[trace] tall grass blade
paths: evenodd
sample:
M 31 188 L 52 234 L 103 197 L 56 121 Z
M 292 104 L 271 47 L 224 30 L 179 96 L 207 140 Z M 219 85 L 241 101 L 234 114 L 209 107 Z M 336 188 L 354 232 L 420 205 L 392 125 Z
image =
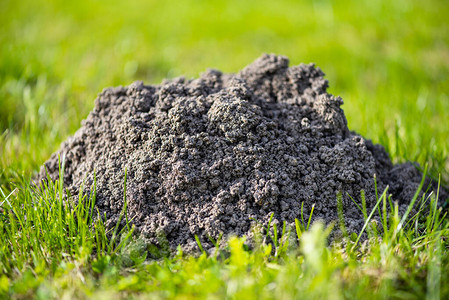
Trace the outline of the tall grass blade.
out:
M 339 222 L 339 226 L 342 234 L 344 238 L 347 238 L 348 236 L 346 228 L 344 219 L 343 204 L 343 199 L 342 192 L 340 191 L 338 191 L 336 196 L 337 200 L 337 211 Z
M 373 216 L 380 203 L 382 199 L 382 197 L 385 197 L 388 189 L 388 186 L 387 186 L 380 198 L 377 200 L 376 204 L 372 210 L 370 214 L 367 218 L 362 229 L 359 234 L 352 248 L 352 250 L 355 248 L 359 241 L 364 231 L 368 225 L 369 222 Z
M 413 208 L 414 205 L 419 196 L 420 192 L 421 191 L 424 184 L 427 172 L 427 166 L 426 164 L 425 168 L 420 184 L 411 201 L 407 208 L 407 209 L 397 227 L 396 230 L 395 234 L 401 230 L 403 225 L 406 221 L 408 216 Z

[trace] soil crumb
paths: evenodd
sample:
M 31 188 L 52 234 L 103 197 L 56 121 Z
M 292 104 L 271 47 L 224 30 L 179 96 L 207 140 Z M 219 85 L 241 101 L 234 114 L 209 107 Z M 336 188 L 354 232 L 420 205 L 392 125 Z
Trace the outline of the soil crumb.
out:
M 224 74 L 216 70 L 208 70 L 197 79 L 187 80 L 183 77 L 164 81 L 161 85 L 151 86 L 136 82 L 126 87 L 108 88 L 98 95 L 94 108 L 75 135 L 62 144 L 61 148 L 46 162 L 39 175 L 42 180 L 47 170 L 53 180 L 58 178 L 58 155 L 65 157 L 64 183 L 72 195 L 77 195 L 83 182 L 85 191 L 91 186 L 96 175 L 97 207 L 109 227 L 115 226 L 123 207 L 125 170 L 127 170 L 126 195 L 128 217 L 146 240 L 158 245 L 163 234 L 171 249 L 180 244 L 186 252 L 198 249 L 193 235 L 198 235 L 205 250 L 214 247 L 208 237 L 216 239 L 221 235 L 252 235 L 251 227 L 255 219 L 264 224 L 274 212 L 274 223 L 294 224 L 294 218 L 300 218 L 302 205 L 306 221 L 314 205 L 313 220 L 322 219 L 327 222 L 338 220 L 336 193 L 342 192 L 346 225 L 349 232 L 359 232 L 364 223 L 363 215 L 349 196 L 361 204 L 360 190 L 365 190 L 368 210 L 375 205 L 374 173 L 380 194 L 388 184 L 393 200 L 398 202 L 402 210 L 412 198 L 419 185 L 422 175 L 412 163 L 393 165 L 383 147 L 373 143 L 348 129 L 340 98 L 326 92 L 328 85 L 323 72 L 312 63 L 290 67 L 287 57 L 265 54 L 236 74 Z

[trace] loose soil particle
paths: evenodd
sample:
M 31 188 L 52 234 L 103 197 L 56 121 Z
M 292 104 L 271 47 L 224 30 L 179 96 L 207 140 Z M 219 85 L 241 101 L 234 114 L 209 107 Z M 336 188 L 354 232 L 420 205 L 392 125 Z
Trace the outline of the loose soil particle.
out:
M 65 157 L 64 183 L 73 196 L 77 194 L 84 181 L 85 188 L 91 186 L 96 175 L 97 206 L 102 216 L 105 212 L 108 227 L 115 226 L 123 207 L 125 170 L 127 170 L 127 187 L 128 217 L 146 240 L 157 245 L 161 235 L 165 235 L 172 250 L 179 244 L 188 252 L 197 249 L 194 234 L 198 235 L 205 249 L 213 247 L 208 237 L 216 238 L 221 234 L 250 235 L 255 218 L 264 224 L 274 212 L 274 222 L 291 224 L 300 216 L 302 202 L 306 219 L 314 204 L 313 220 L 322 219 L 329 223 L 337 219 L 337 192 L 342 191 L 346 225 L 349 231 L 359 232 L 364 223 L 363 216 L 348 195 L 360 203 L 360 190 L 365 190 L 368 209 L 375 205 L 374 174 L 376 174 L 379 193 L 389 184 L 389 191 L 402 209 L 408 204 L 419 185 L 422 175 L 412 163 L 393 165 L 383 147 L 373 143 L 348 129 L 341 98 L 326 93 L 328 82 L 323 78 L 324 73 L 312 64 L 303 64 L 289 68 L 289 60 L 284 56 L 264 55 L 236 74 L 224 74 L 215 70 L 209 70 L 193 81 L 180 78 L 164 81 L 161 85 L 149 86 L 137 81 L 129 86 L 105 89 L 95 101 L 95 107 L 75 135 L 62 144 L 61 148 L 44 165 L 53 180 L 58 178 L 58 154 Z M 45 169 L 41 168 L 40 178 L 45 178 Z

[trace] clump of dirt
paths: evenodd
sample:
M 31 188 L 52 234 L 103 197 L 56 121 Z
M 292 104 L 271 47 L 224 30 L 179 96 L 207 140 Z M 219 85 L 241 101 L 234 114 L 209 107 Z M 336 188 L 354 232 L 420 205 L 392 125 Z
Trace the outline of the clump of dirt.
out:
M 179 244 L 187 251 L 197 248 L 194 235 L 198 235 L 205 248 L 213 247 L 207 236 L 216 238 L 221 234 L 251 235 L 250 229 L 254 218 L 265 223 L 273 212 L 274 221 L 280 223 L 285 220 L 290 224 L 300 216 L 302 202 L 306 219 L 314 204 L 313 219 L 323 219 L 328 222 L 337 219 L 336 192 L 342 191 L 346 224 L 349 231 L 359 231 L 363 225 L 363 216 L 348 195 L 360 203 L 360 190 L 365 190 L 368 209 L 375 205 L 374 173 L 380 193 L 389 184 L 389 191 L 402 207 L 408 204 L 419 185 L 422 175 L 411 163 L 394 166 L 382 146 L 377 145 L 348 129 L 341 98 L 326 93 L 328 82 L 323 78 L 324 73 L 312 64 L 290 67 L 286 56 L 264 55 L 236 74 L 225 74 L 211 69 L 192 81 L 181 78 L 164 81 L 161 85 L 149 86 L 136 82 L 127 87 L 107 88 L 95 100 L 95 107 L 75 135 L 62 144 L 61 149 L 46 162 L 39 178 L 45 178 L 45 168 L 53 179 L 58 178 L 58 154 L 65 157 L 64 182 L 71 194 L 77 194 L 81 185 L 90 186 L 96 174 L 97 206 L 101 214 L 106 213 L 107 226 L 115 226 L 123 207 L 125 168 L 127 172 L 126 194 L 128 218 L 150 242 L 158 244 L 160 234 L 165 235 L 172 249 Z

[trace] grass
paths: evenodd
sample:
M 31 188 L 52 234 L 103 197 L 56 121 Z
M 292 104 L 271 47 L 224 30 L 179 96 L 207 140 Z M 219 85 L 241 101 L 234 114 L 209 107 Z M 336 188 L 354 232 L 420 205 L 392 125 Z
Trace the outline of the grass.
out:
M 449 223 L 437 204 L 437 194 L 416 194 L 410 204 L 410 211 L 416 201 L 422 208 L 409 220 L 399 215 L 397 205 L 379 217 L 386 220 L 386 229 L 381 235 L 373 219 L 379 204 L 386 202 L 387 188 L 382 194 L 371 212 L 363 211 L 364 215 L 370 214 L 359 236 L 346 237 L 343 243 L 327 244 L 327 238 L 333 226 L 325 227 L 320 221 L 312 224 L 296 220 L 296 228 L 278 227 L 272 221 L 265 225 L 266 236 L 256 235 L 254 248 L 249 249 L 243 237 L 231 237 L 224 249 L 216 248 L 214 253 L 206 254 L 197 238 L 200 254 L 196 256 L 184 255 L 181 248 L 172 256 L 157 253 L 125 227 L 120 233 L 117 226 L 109 233 L 95 211 L 95 193 L 82 197 L 75 206 L 65 200 L 61 181 L 51 182 L 45 187 L 37 189 L 24 180 L 20 188 L 7 195 L 2 191 L 2 219 L 0 223 L 0 294 L 4 296 L 48 298 L 126 298 L 130 297 L 157 298 L 187 297 L 248 298 L 337 298 L 356 297 L 421 299 L 449 295 L 448 279 L 445 269 L 449 263 L 446 253 Z M 360 235 L 368 228 L 368 239 L 360 244 Z M 146 259 L 149 254 L 160 259 Z
M 290 298 L 302 296 L 312 298 L 447 298 L 449 294 L 448 223 L 445 214 L 436 205 L 437 194 L 409 200 L 419 212 L 410 211 L 407 219 L 399 213 L 384 191 L 380 191 L 376 211 L 366 211 L 366 204 L 355 202 L 363 212 L 369 242 L 360 242 L 358 233 L 347 232 L 345 243 L 328 245 L 325 237 L 331 229 L 298 215 L 295 229 L 278 228 L 276 224 L 263 224 L 270 228 L 254 249 L 246 248 L 243 237 L 230 239 L 225 250 L 214 254 L 184 255 L 181 248 L 172 258 L 159 253 L 159 260 L 146 257 L 153 249 L 132 235 L 132 228 L 125 226 L 124 231 L 107 232 L 94 208 L 95 194 L 79 199 L 76 205 L 67 203 L 62 196 L 62 182 L 53 182 L 40 191 L 29 185 L 29 179 L 68 136 L 74 133 L 93 106 L 93 98 L 104 87 L 131 83 L 134 79 L 157 84 L 162 78 L 183 75 L 192 77 L 210 67 L 233 73 L 264 52 L 273 52 L 289 56 L 293 64 L 313 61 L 327 73 L 331 93 L 342 96 L 349 127 L 385 146 L 394 162 L 412 160 L 428 166 L 428 174 L 447 186 L 449 181 L 449 26 L 445 1 L 290 1 L 209 1 L 187 0 L 174 3 L 163 1 L 16 1 L 0 1 L 0 211 L 0 297 L 27 298 L 115 298 L 141 297 L 162 298 L 182 297 L 237 298 Z M 426 213 L 419 207 L 427 207 L 431 213 Z

